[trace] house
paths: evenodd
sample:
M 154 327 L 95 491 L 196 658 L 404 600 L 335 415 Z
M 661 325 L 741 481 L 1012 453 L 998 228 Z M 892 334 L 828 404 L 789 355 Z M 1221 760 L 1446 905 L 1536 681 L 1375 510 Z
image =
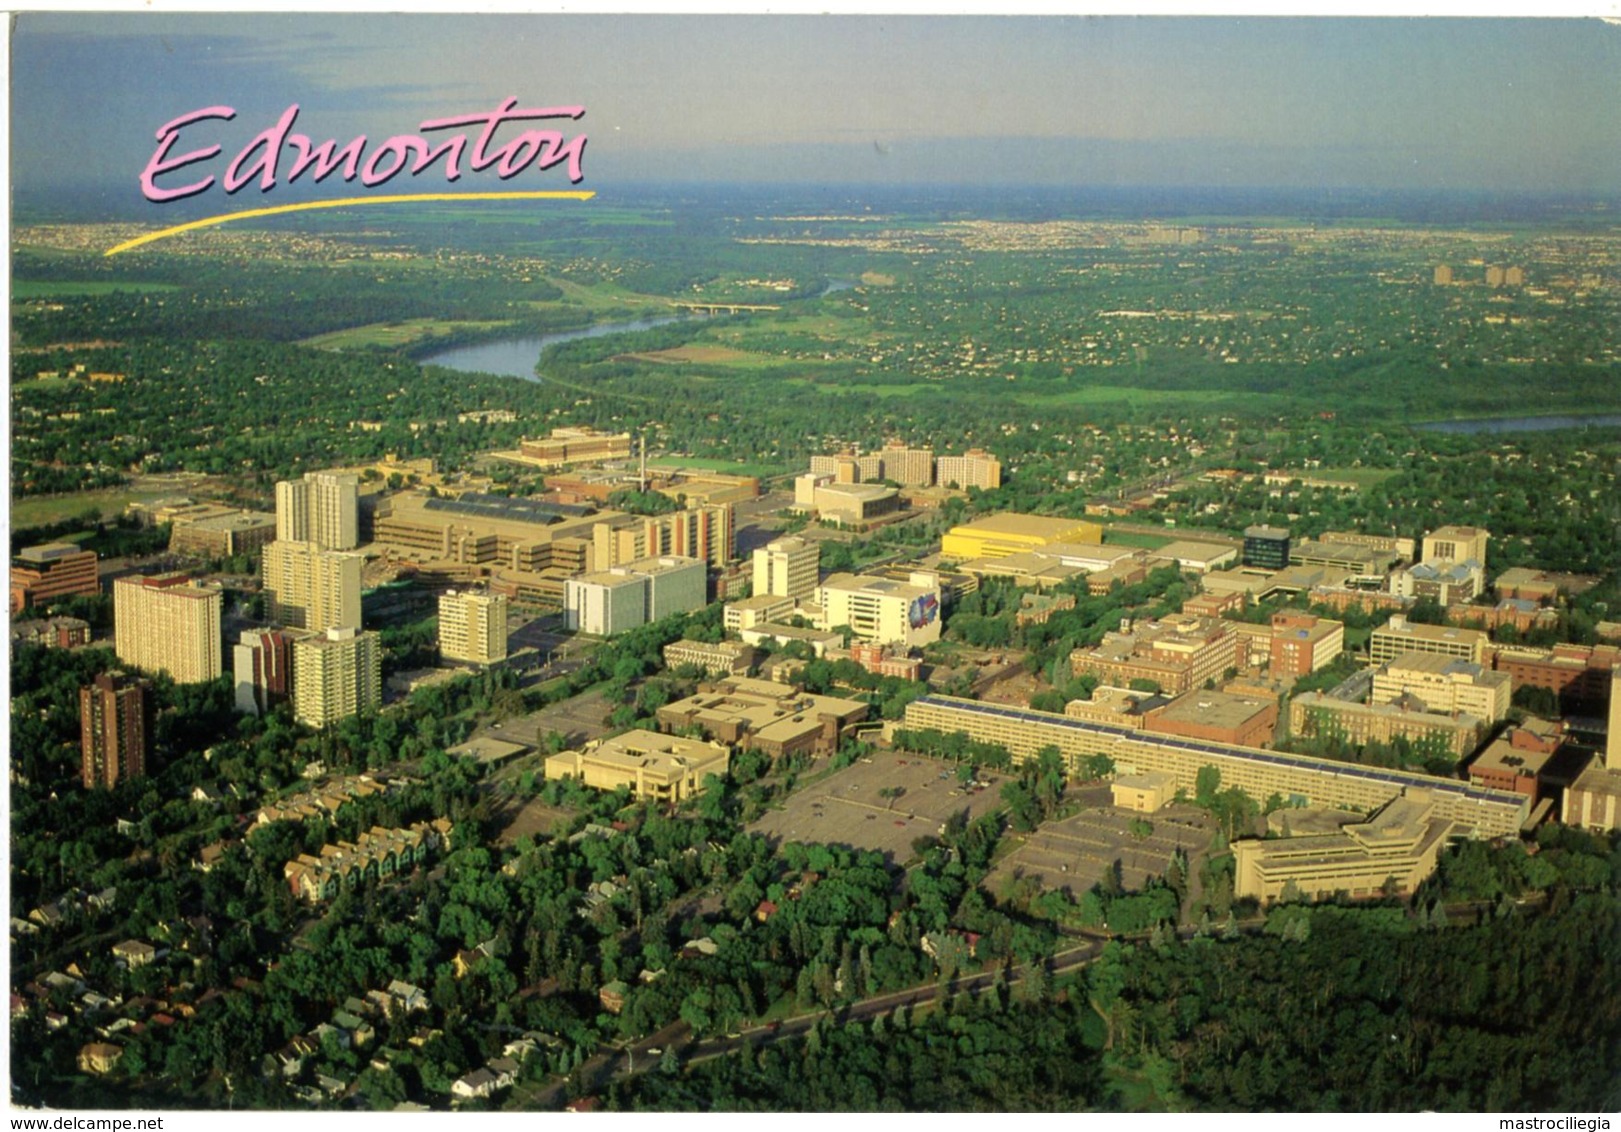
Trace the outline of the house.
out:
M 157 949 L 151 944 L 138 940 L 127 940 L 112 946 L 111 950 L 112 956 L 128 969 L 133 970 L 148 964 L 157 957 Z
M 496 1075 L 485 1068 L 480 1068 L 465 1075 L 454 1082 L 451 1087 L 452 1096 L 462 1099 L 469 1099 L 489 1097 L 501 1087 L 498 1083 Z
M 599 1001 L 603 1008 L 611 1014 L 618 1015 L 623 1009 L 629 988 L 623 981 L 614 980 L 601 987 L 599 991 Z
M 125 1052 L 122 1047 L 107 1042 L 94 1042 L 81 1047 L 78 1056 L 78 1065 L 81 1071 L 98 1075 L 106 1074 L 116 1066 Z

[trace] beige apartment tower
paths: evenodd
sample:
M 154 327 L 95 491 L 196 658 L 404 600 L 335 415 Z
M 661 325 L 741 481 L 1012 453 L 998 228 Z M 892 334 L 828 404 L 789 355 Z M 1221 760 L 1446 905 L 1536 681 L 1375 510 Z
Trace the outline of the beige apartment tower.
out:
M 282 626 L 322 632 L 330 628 L 359 628 L 361 624 L 361 591 L 362 555 L 322 549 L 317 543 L 278 540 L 267 545 L 262 556 L 263 583 L 269 619 Z
M 358 507 L 359 479 L 353 474 L 333 472 L 312 472 L 297 480 L 278 482 L 276 489 L 277 539 L 286 541 L 315 543 L 320 548 L 331 550 L 353 550 L 359 545 Z
M 145 577 L 118 578 L 113 586 L 115 651 L 121 663 L 150 671 L 167 673 L 177 683 L 196 683 L 215 679 L 222 674 L 221 620 L 223 601 L 221 590 L 196 585 L 188 575 L 179 573 Z
M 503 595 L 480 592 L 451 590 L 440 597 L 438 604 L 438 636 L 442 659 L 479 664 L 490 664 L 506 659 L 508 651 L 508 599 Z
M 308 726 L 321 728 L 349 717 L 377 712 L 382 702 L 380 643 L 377 633 L 333 628 L 318 636 L 294 641 L 292 648 L 293 670 L 293 706 L 295 718 Z
M 753 596 L 774 596 L 798 599 L 811 597 L 819 583 L 819 543 L 796 537 L 776 539 L 753 552 L 752 563 Z

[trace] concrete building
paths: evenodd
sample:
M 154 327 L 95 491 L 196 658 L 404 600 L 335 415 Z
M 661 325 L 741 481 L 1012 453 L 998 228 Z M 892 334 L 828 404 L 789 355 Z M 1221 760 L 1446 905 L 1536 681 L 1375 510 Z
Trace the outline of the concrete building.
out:
M 1565 705 L 1580 705 L 1591 711 L 1612 710 L 1615 702 L 1611 692 L 1613 667 L 1621 664 L 1621 649 L 1613 645 L 1594 645 L 1560 644 L 1548 649 L 1519 646 L 1487 646 L 1491 667 L 1510 676 L 1515 687 L 1539 687 L 1554 692 Z
M 1269 666 L 1273 678 L 1295 680 L 1320 670 L 1336 661 L 1344 649 L 1344 623 L 1301 613 L 1279 613 L 1272 616 L 1269 649 Z
M 567 464 L 627 458 L 631 453 L 631 437 L 629 433 L 605 433 L 588 426 L 553 428 L 548 438 L 521 440 L 519 451 L 525 459 L 545 465 L 557 466 Z
M 935 482 L 946 487 L 954 486 L 961 489 L 977 488 L 987 491 L 998 489 L 1002 482 L 1002 468 L 997 458 L 982 449 L 974 448 L 959 456 L 942 456 L 937 459 L 935 473 Z
M 1304 693 L 1290 702 L 1290 729 L 1292 734 L 1310 738 L 1336 738 L 1356 746 L 1374 742 L 1389 744 L 1400 738 L 1412 743 L 1437 742 L 1455 758 L 1462 759 L 1474 750 L 1486 732 L 1487 722 L 1480 717 L 1462 714 L 1446 714 L 1417 710 L 1411 700 L 1385 704 L 1364 704 L 1336 699 L 1317 693 Z
M 382 705 L 381 649 L 377 632 L 332 628 L 322 634 L 295 640 L 292 645 L 293 679 L 292 701 L 295 719 L 317 729 L 353 716 L 375 713 Z
M 1391 704 L 1410 696 L 1422 702 L 1426 710 L 1444 714 L 1461 713 L 1474 716 L 1492 724 L 1505 717 L 1510 705 L 1512 682 L 1506 674 L 1492 671 L 1479 664 L 1453 657 L 1423 653 L 1409 653 L 1398 656 L 1374 671 L 1370 700 L 1373 704 Z
M 1385 624 L 1371 632 L 1369 644 L 1371 660 L 1376 664 L 1386 663 L 1405 653 L 1420 653 L 1459 658 L 1476 663 L 1482 662 L 1488 635 L 1479 631 L 1409 622 L 1405 615 L 1395 614 Z
M 1275 528 L 1263 524 L 1245 528 L 1242 561 L 1244 566 L 1270 570 L 1284 570 L 1290 563 L 1290 533 L 1287 529 Z
M 484 665 L 505 660 L 508 654 L 508 600 L 504 595 L 485 592 L 449 590 L 440 597 L 438 603 L 438 639 L 442 659 Z
M 895 439 L 887 441 L 879 453 L 881 464 L 881 478 L 895 482 L 904 487 L 927 487 L 935 482 L 935 457 L 932 449 L 910 447 L 903 441 Z
M 99 674 L 90 685 L 80 688 L 82 783 L 86 789 L 112 788 L 126 779 L 145 776 L 153 711 L 149 682 L 117 671 Z
M 1478 561 L 1471 559 L 1458 562 L 1422 562 L 1411 567 L 1393 572 L 1388 579 L 1389 592 L 1401 597 L 1432 598 L 1443 606 L 1470 601 L 1485 590 L 1485 571 Z
M 676 804 L 701 791 L 708 776 L 724 777 L 729 769 L 730 749 L 721 743 L 700 741 L 635 729 L 618 736 L 546 758 L 544 775 L 548 780 L 569 777 L 579 777 L 587 787 L 609 791 L 628 786 L 636 799 Z
M 1194 794 L 1199 770 L 1207 765 L 1220 772 L 1222 788 L 1237 787 L 1261 804 L 1276 793 L 1291 805 L 1341 807 L 1370 813 L 1410 787 L 1428 788 L 1435 795 L 1439 814 L 1457 822 L 1462 829 L 1480 837 L 1516 836 L 1530 808 L 1530 800 L 1520 795 L 1475 787 L 1460 781 L 1428 775 L 1127 729 L 1050 713 L 931 694 L 910 703 L 905 711 L 905 728 L 963 732 L 971 739 L 1003 745 L 1020 761 L 1033 757 L 1045 746 L 1056 746 L 1068 763 L 1072 774 L 1082 774 L 1084 760 L 1097 753 L 1109 756 L 1122 776 L 1156 771 L 1172 775 L 1178 789 Z
M 700 668 L 709 676 L 720 677 L 745 674 L 758 657 L 757 650 L 746 644 L 728 641 L 709 643 L 683 639 L 664 647 L 662 656 L 666 667 L 672 670 L 689 666 Z
M 1137 626 L 1125 621 L 1120 631 L 1106 633 L 1103 641 L 1095 647 L 1072 651 L 1070 659 L 1074 675 L 1093 675 L 1106 684 L 1128 688 L 1133 680 L 1150 682 L 1169 695 L 1180 695 L 1223 677 L 1227 669 L 1245 666 L 1248 650 L 1231 622 L 1175 614 Z
M 1314 901 L 1340 893 L 1355 898 L 1410 894 L 1434 872 L 1439 854 L 1454 834 L 1463 832 L 1454 820 L 1444 814 L 1433 791 L 1409 787 L 1365 821 L 1346 824 L 1334 833 L 1261 840 L 1236 840 L 1231 846 L 1235 860 L 1235 896 L 1270 903 L 1290 894 Z
M 1163 706 L 1148 710 L 1143 716 L 1143 727 L 1149 731 L 1256 748 L 1271 745 L 1280 713 L 1276 699 L 1237 695 L 1197 688 Z
M 813 596 L 819 580 L 820 543 L 810 540 L 791 536 L 774 540 L 752 552 L 752 590 L 755 597 L 773 596 L 797 599 Z
M 675 614 L 699 610 L 706 604 L 706 571 L 704 561 L 687 557 L 665 556 L 635 561 L 566 581 L 564 589 L 564 616 L 566 629 L 601 636 L 610 636 Z
M 214 679 L 222 673 L 221 617 L 224 597 L 219 589 L 195 584 L 187 574 L 174 573 L 154 576 L 132 576 L 117 579 L 113 585 L 115 650 L 122 663 L 154 672 L 164 672 L 178 683 L 196 683 Z
M 913 573 L 911 584 L 871 575 L 834 574 L 817 587 L 816 599 L 822 610 L 817 626 L 827 631 L 846 625 L 861 639 L 881 644 L 895 644 L 906 648 L 919 647 L 939 639 L 941 595 L 937 577 L 925 572 Z
M 292 542 L 308 542 L 328 550 L 353 550 L 359 545 L 359 478 L 354 474 L 335 472 L 311 472 L 296 480 L 278 482 L 276 486 L 277 539 Z
M 77 596 L 94 597 L 100 593 L 97 554 L 72 543 L 59 542 L 24 548 L 12 559 L 10 580 L 11 610 L 13 615 L 64 597 Z
M 242 631 L 238 643 L 233 648 L 233 667 L 236 709 L 244 713 L 259 715 L 290 699 L 292 692 L 292 646 L 295 639 L 305 635 L 302 631 L 251 629 Z
M 186 514 L 172 518 L 169 550 L 174 553 L 214 559 L 257 554 L 278 536 L 278 520 L 274 514 L 213 505 L 199 505 Z
M 1487 546 L 1491 535 L 1485 529 L 1471 526 L 1457 526 L 1447 525 L 1426 534 L 1422 541 L 1422 561 L 1427 562 L 1459 563 L 1472 560 L 1483 565 L 1487 562 Z
M 364 561 L 361 555 L 325 549 L 314 541 L 292 541 L 277 539 L 264 549 L 261 566 L 269 619 L 282 626 L 320 632 L 330 628 L 358 628 L 362 625 L 361 580 Z
M 1003 558 L 1016 554 L 1044 549 L 1058 543 L 1103 543 L 1103 531 L 1099 524 L 1087 521 L 1006 512 L 983 517 L 952 528 L 942 537 L 942 558 L 958 561 Z
M 797 754 L 814 757 L 836 753 L 841 737 L 850 726 L 867 718 L 870 708 L 863 702 L 801 692 L 790 686 L 741 677 L 729 679 L 692 696 L 661 707 L 656 714 L 659 730 L 671 734 L 695 727 L 711 739 L 739 749 L 758 749 L 775 759 Z

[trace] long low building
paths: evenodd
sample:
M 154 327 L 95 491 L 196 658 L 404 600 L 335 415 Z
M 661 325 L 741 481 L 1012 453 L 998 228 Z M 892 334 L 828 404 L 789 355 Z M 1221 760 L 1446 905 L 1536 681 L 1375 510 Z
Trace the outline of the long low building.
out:
M 1073 774 L 1082 773 L 1081 761 L 1098 753 L 1112 758 L 1118 773 L 1130 775 L 1155 771 L 1172 775 L 1178 787 L 1191 795 L 1196 791 L 1198 770 L 1209 765 L 1220 771 L 1222 787 L 1239 787 L 1259 803 L 1279 794 L 1288 804 L 1348 808 L 1370 813 L 1411 787 L 1431 790 L 1439 813 L 1478 837 L 1515 836 L 1529 811 L 1530 800 L 1523 796 L 1427 775 L 1121 728 L 1050 713 L 931 694 L 906 706 L 905 727 L 964 733 L 974 740 L 1004 745 L 1017 760 L 1029 759 L 1046 746 L 1055 746 L 1065 757 Z
M 1409 788 L 1366 821 L 1344 824 L 1338 832 L 1273 839 L 1249 839 L 1232 842 L 1235 865 L 1234 896 L 1254 898 L 1265 904 L 1294 894 L 1313 901 L 1342 892 L 1354 898 L 1381 895 L 1408 895 L 1435 870 L 1438 856 L 1457 827 L 1455 821 L 1443 815 L 1432 790 Z

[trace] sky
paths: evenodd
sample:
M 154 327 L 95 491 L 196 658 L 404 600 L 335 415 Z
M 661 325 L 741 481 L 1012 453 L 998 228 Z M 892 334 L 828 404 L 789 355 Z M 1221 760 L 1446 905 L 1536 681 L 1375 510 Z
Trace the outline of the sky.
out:
M 513 96 L 525 105 L 583 104 L 586 115 L 560 129 L 587 134 L 584 189 L 634 181 L 1030 184 L 1396 188 L 1621 194 L 1621 24 L 1593 19 L 1385 19 L 923 16 L 206 14 L 37 12 L 17 16 L 11 35 L 12 182 L 21 193 L 103 183 L 135 204 L 159 126 L 189 111 L 222 103 L 237 109 L 236 120 L 188 125 L 174 153 L 218 143 L 224 154 L 200 169 L 217 174 L 250 139 L 297 103 L 299 129 L 317 141 L 416 133 L 423 119 L 486 112 Z M 501 181 L 484 172 L 475 188 L 571 188 L 558 169 Z M 392 181 L 390 191 L 444 190 L 442 174 Z M 265 195 L 290 202 L 301 185 Z

